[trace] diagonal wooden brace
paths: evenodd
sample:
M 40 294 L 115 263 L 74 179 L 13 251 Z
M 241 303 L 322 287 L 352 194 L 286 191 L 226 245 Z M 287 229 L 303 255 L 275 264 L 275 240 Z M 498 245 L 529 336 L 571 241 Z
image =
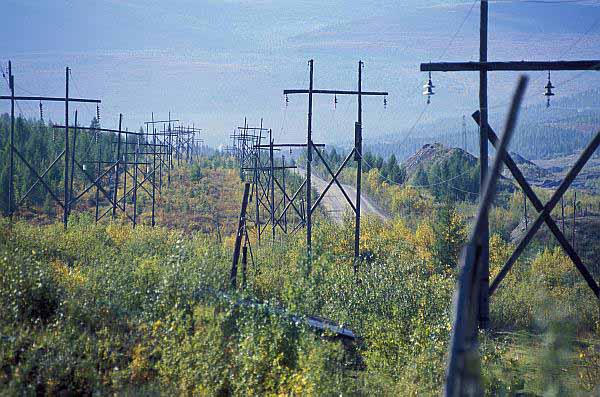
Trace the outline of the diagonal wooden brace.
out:
M 525 235 L 520 241 L 512 255 L 506 262 L 500 272 L 493 281 L 490 287 L 489 294 L 493 294 L 519 257 L 530 242 L 544 221 L 548 226 L 589 286 L 597 297 L 600 298 L 600 289 L 590 273 L 575 250 L 555 223 L 551 216 L 552 211 L 578 174 L 600 144 L 600 130 L 582 153 L 565 178 L 546 205 L 541 205 L 541 202 L 535 194 L 512 159 L 507 155 L 505 162 L 528 197 L 538 212 L 538 216 L 528 229 Z M 493 145 L 497 138 L 491 129 L 492 128 L 488 128 L 488 137 Z M 477 111 L 472 117 L 477 121 L 479 120 Z
M 44 187 L 48 193 L 52 196 L 56 203 L 58 203 L 64 210 L 65 204 L 56 195 L 48 184 L 43 180 L 43 176 L 40 176 L 36 170 L 29 164 L 25 158 L 19 151 L 17 148 L 11 145 L 11 148 L 17 155 L 27 167 L 29 170 Z M 25 194 L 27 195 L 31 192 L 29 191 Z
M 353 154 L 356 152 L 354 148 L 346 158 L 335 174 L 333 172 L 317 148 L 315 146 L 315 151 L 318 155 L 322 161 L 328 171 L 332 177 L 328 184 L 317 200 L 312 207 L 311 212 L 315 210 L 315 209 L 331 186 L 335 182 L 341 191 L 354 212 L 356 212 L 356 208 L 347 194 L 340 183 L 337 178 L 345 166 L 347 162 L 351 159 Z
M 280 222 L 284 215 L 289 209 L 289 208 L 302 190 L 305 187 L 306 183 L 306 179 L 304 179 L 302 183 L 298 189 L 296 191 L 291 198 L 286 194 L 287 199 L 288 197 L 288 202 L 276 222 Z M 294 208 L 298 214 L 301 220 L 301 225 L 304 221 L 304 216 L 301 210 L 299 213 L 294 204 Z
M 41 175 L 34 175 L 38 178 L 18 201 L 16 207 L 19 207 L 40 182 L 53 167 L 62 157 L 64 154 L 64 149 L 46 169 Z M 59 199 L 58 204 L 63 208 L 65 208 L 63 204 Z M 49 187 L 44 186 L 48 189 Z
M 283 188 L 277 179 L 275 177 L 274 181 L 283 195 L 282 199 L 277 206 L 276 210 L 280 207 L 283 202 L 283 198 L 290 200 L 290 198 L 286 191 Z M 302 217 L 302 216 L 298 208 L 290 201 L 292 208 L 293 208 L 298 215 L 298 216 Z M 280 225 L 280 221 L 283 217 L 283 211 L 282 214 L 276 219 L 276 223 Z M 289 206 L 285 206 L 287 207 L 284 207 L 284 211 L 289 208 Z
M 450 341 L 445 392 L 445 396 L 483 395 L 478 347 L 478 333 L 477 326 L 480 302 L 481 276 L 483 269 L 481 256 L 482 248 L 481 231 L 487 226 L 486 215 L 496 193 L 497 182 L 500 176 L 502 163 L 507 153 L 507 147 L 515 127 L 519 109 L 527 82 L 527 78 L 522 76 L 520 80 L 512 102 L 508 118 L 502 138 L 498 145 L 498 152 L 491 169 L 486 178 L 476 218 L 467 243 L 462 253 L 460 270 L 454 305 L 453 326 Z
M 511 172 L 515 179 L 531 202 L 538 213 L 543 213 L 543 220 L 547 225 L 571 260 L 597 297 L 600 297 L 598 286 L 587 268 L 575 250 L 564 235 L 549 213 L 543 212 L 544 206 L 527 181 L 514 161 L 508 153 L 507 154 L 504 161 L 507 167 Z M 498 143 L 498 138 L 492 128 L 488 124 L 488 139 L 496 148 Z M 477 110 L 472 116 L 476 123 L 480 124 L 479 113 Z M 493 282 L 490 291 L 490 295 L 495 291 L 498 283 Z

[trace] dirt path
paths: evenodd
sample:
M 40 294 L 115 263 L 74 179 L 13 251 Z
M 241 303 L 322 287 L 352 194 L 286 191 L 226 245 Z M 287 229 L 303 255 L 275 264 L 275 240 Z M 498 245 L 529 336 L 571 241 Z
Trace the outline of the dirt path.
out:
M 351 208 L 339 187 L 334 183 L 329 189 L 319 205 L 323 207 L 328 214 L 337 222 L 341 222 L 345 211 L 351 210 Z M 374 215 L 385 221 L 389 219 L 373 202 L 366 197 L 363 192 L 361 196 L 361 215 Z M 320 193 L 327 187 L 328 181 L 312 173 L 312 185 L 315 190 Z M 354 205 L 356 198 L 356 187 L 345 184 L 342 185 Z M 296 172 L 305 178 L 306 172 L 303 168 L 297 168 Z

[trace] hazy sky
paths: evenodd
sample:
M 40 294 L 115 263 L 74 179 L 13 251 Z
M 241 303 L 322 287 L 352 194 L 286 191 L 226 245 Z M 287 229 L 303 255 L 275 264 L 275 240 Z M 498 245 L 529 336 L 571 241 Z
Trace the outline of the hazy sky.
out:
M 157 118 L 165 118 L 170 110 L 173 117 L 206 130 L 205 137 L 212 144 L 225 142 L 229 133 L 247 117 L 252 125 L 260 122 L 261 116 L 280 142 L 304 139 L 306 124 L 306 97 L 292 97 L 286 109 L 282 89 L 306 87 L 308 80 L 307 59 L 315 58 L 315 88 L 355 89 L 358 59 L 365 61 L 363 90 L 388 90 L 389 107 L 385 111 L 379 98 L 364 99 L 365 142 L 385 133 L 400 132 L 413 123 L 426 104 L 420 89 L 426 76 L 418 71 L 420 61 L 477 60 L 479 5 L 469 1 L 367 1 L 183 0 L 161 1 L 135 0 L 38 0 L 3 0 L 0 28 L 0 60 L 4 69 L 11 58 L 18 94 L 57 95 L 64 94 L 64 66 L 72 67 L 72 96 L 101 98 L 102 125 L 114 128 L 120 111 L 129 129 L 135 129 L 154 112 Z M 490 2 L 490 60 L 531 60 L 600 58 L 600 1 L 564 2 L 540 1 Z M 433 75 L 437 92 L 422 121 L 470 112 L 477 106 L 477 77 L 471 73 Z M 336 110 L 330 96 L 315 99 L 315 141 L 338 142 L 351 139 L 356 109 L 355 98 L 340 98 Z M 573 73 L 561 73 L 552 78 L 558 94 L 577 92 L 599 84 L 598 74 L 588 73 L 577 79 Z M 505 104 L 517 75 L 500 72 L 490 77 L 491 106 Z M 545 75 L 534 73 L 528 102 L 541 102 Z M 91 106 L 80 106 L 81 119 L 87 124 L 96 110 Z M 37 118 L 37 103 L 19 104 L 26 115 Z M 46 113 L 58 121 L 61 116 L 61 106 L 46 104 Z M 0 111 L 9 111 L 8 103 L 2 103 Z M 0 92 L 7 94 L 7 84 L 2 84 Z

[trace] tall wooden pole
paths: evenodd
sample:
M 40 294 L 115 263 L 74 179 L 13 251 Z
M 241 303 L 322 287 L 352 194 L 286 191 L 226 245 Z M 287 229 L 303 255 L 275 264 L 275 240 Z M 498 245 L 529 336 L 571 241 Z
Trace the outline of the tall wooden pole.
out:
M 70 206 L 69 187 L 69 67 L 66 67 L 65 72 L 66 81 L 65 92 L 65 129 L 64 133 L 65 137 L 65 141 L 64 145 L 65 151 L 64 176 L 64 201 L 63 222 L 65 230 L 68 224 L 68 215 Z
M 76 109 L 75 116 L 73 134 L 73 139 L 71 151 L 70 167 L 71 173 L 70 171 L 69 192 L 69 201 L 73 196 L 73 187 L 75 164 L 75 155 L 76 145 L 77 133 L 78 117 L 78 113 Z M 71 210 L 71 203 L 69 203 L 69 213 Z
M 241 248 L 242 239 L 245 235 L 245 230 L 246 212 L 250 187 L 250 183 L 246 182 L 244 186 L 244 190 L 239 220 L 235 243 L 234 247 L 234 251 L 232 261 L 232 266 L 230 274 L 230 285 L 232 289 L 236 289 L 237 269 Z
M 153 228 L 155 225 L 155 203 L 156 181 L 156 129 L 154 125 L 154 120 L 153 113 L 152 111 L 152 115 L 153 147 L 153 159 L 152 182 L 152 204 L 151 217 L 152 215 L 151 224 Z
M 312 202 L 311 173 L 312 151 L 312 127 L 313 83 L 313 76 L 314 62 L 312 59 L 308 61 L 310 70 L 309 75 L 308 109 L 307 141 L 307 155 L 306 178 L 306 233 L 307 255 L 307 259 L 310 265 L 312 254 Z
M 137 200 L 138 178 L 138 157 L 140 141 L 140 137 L 137 135 L 137 144 L 135 145 L 134 160 L 134 166 L 133 185 L 134 183 L 133 192 L 133 198 L 132 196 L 133 204 L 133 228 L 135 228 L 137 221 Z
M 171 118 L 170 111 L 169 113 L 168 134 L 168 167 L 167 186 L 170 187 L 171 175 L 171 170 L 173 167 L 172 154 L 173 156 L 173 146 L 171 122 L 170 123 Z
M 12 206 L 14 191 L 14 147 L 15 113 L 15 100 L 14 77 L 12 73 L 12 64 L 10 60 L 8 65 L 9 73 L 9 87 L 11 91 L 11 120 L 10 135 L 9 170 L 9 183 L 7 195 L 7 212 L 11 220 L 12 220 L 13 207 Z
M 282 189 L 284 194 L 283 195 L 283 203 L 282 207 L 284 210 L 283 217 L 284 229 L 284 233 L 288 234 L 287 233 L 287 219 L 286 202 L 286 192 L 285 171 L 285 157 L 286 156 L 282 155 Z
M 360 230 L 361 208 L 361 186 L 362 164 L 362 70 L 363 62 L 359 60 L 358 67 L 358 121 L 355 127 L 355 159 L 357 162 L 356 189 L 356 201 L 355 206 L 356 210 L 355 219 L 355 231 L 354 254 L 354 272 L 358 272 L 358 264 L 360 253 Z
M 121 160 L 121 139 L 122 133 L 121 135 L 122 123 L 122 113 L 119 116 L 119 123 L 117 145 L 117 152 L 115 166 L 114 190 L 113 197 L 112 219 L 115 219 L 116 215 L 117 201 L 118 197 L 119 177 L 119 167 Z
M 95 131 L 95 143 L 97 147 L 97 162 L 96 171 L 97 173 L 96 178 L 100 177 L 101 172 L 101 168 L 102 154 L 100 142 L 99 137 L 100 131 Z M 101 183 L 101 179 L 96 186 L 95 201 L 95 221 L 98 222 L 99 214 L 99 184 Z M 99 124 L 99 119 L 98 122 Z
M 489 326 L 489 214 L 486 207 L 481 215 L 482 215 L 483 224 L 481 230 L 481 253 L 480 257 L 481 275 L 479 323 L 480 329 L 487 329 Z M 480 156 L 480 201 L 483 197 L 483 190 L 488 170 L 488 140 L 487 136 L 488 116 L 487 71 L 483 69 L 480 72 L 479 104 L 481 121 L 479 130 Z M 488 48 L 488 0 L 481 0 L 480 9 L 480 62 L 487 62 Z
M 127 190 L 127 179 L 128 169 L 129 147 L 129 134 L 125 133 L 125 152 L 122 157 L 123 159 L 123 212 L 126 212 Z M 128 131 L 128 128 L 125 129 Z
M 270 185 L 270 204 L 272 235 L 272 242 L 276 241 L 275 240 L 275 216 L 274 179 L 275 175 L 274 174 L 274 151 L 272 135 L 272 131 L 269 129 L 269 139 L 270 143 L 269 147 L 270 167 L 270 181 L 269 179 Z
M 259 165 L 258 158 L 260 152 L 256 152 L 254 156 L 254 186 L 255 194 L 254 196 L 256 212 L 256 222 L 257 242 L 260 246 L 261 235 L 260 216 L 259 193 L 259 182 L 260 174 L 258 170 L 258 163 Z
M 162 193 L 163 181 L 163 177 L 162 172 L 165 155 L 166 151 L 165 146 L 166 148 L 166 137 L 164 134 L 161 141 L 160 155 L 159 168 L 159 193 Z M 163 126 L 163 133 L 165 129 L 164 123 Z

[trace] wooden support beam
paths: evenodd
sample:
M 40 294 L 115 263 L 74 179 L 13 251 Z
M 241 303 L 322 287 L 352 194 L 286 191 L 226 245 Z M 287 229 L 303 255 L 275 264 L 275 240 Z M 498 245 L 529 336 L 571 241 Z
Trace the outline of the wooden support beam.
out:
M 56 102 L 64 102 L 68 99 L 69 102 L 88 103 L 94 103 L 98 104 L 102 101 L 98 99 L 74 98 L 56 97 L 34 96 L 14 96 L 14 100 L 19 101 L 33 101 Z M 9 100 L 13 97 L 9 96 L 0 96 L 0 100 Z
M 564 71 L 573 71 L 600 70 L 600 60 L 579 60 L 575 61 L 520 61 L 498 62 L 446 62 L 420 63 L 420 71 L 454 72 L 469 71 Z
M 145 124 L 149 124 L 166 123 L 174 122 L 178 122 L 181 121 L 177 119 L 174 119 L 170 120 L 165 120 L 151 121 L 147 121 L 143 123 Z
M 507 147 L 515 127 L 518 113 L 528 79 L 522 76 L 517 87 L 502 137 L 498 146 L 498 151 L 490 171 L 486 178 L 475 222 L 461 258 L 461 265 L 455 299 L 452 331 L 450 341 L 445 390 L 445 397 L 472 395 L 483 395 L 482 383 L 478 347 L 478 331 L 477 327 L 480 313 L 481 278 L 483 270 L 481 254 L 483 241 L 482 233 L 487 224 L 487 214 L 496 192 L 496 186 L 501 173 L 501 167 L 507 152 Z
M 72 126 L 69 128 L 75 128 L 79 130 L 93 131 L 108 132 L 117 133 L 115 134 L 121 133 L 126 135 L 145 136 L 145 133 L 142 133 L 130 131 L 122 131 L 111 129 L 101 128 L 87 127 L 75 126 L 77 127 Z M 52 128 L 65 128 L 65 126 L 63 125 L 52 125 Z M 149 145 L 151 144 L 147 144 L 145 145 Z
M 245 235 L 246 212 L 247 206 L 250 186 L 250 182 L 246 182 L 244 186 L 244 191 L 238 226 L 234 248 L 231 272 L 230 275 L 230 287 L 234 290 L 236 287 L 237 271 L 241 247 L 242 239 Z
M 600 131 L 598 131 L 593 139 L 584 150 L 576 162 L 569 171 L 566 176 L 545 206 L 543 210 L 527 230 L 526 234 L 522 237 L 513 253 L 506 262 L 490 286 L 490 294 L 494 292 L 500 283 L 506 276 L 516 261 L 530 242 L 535 234 L 542 224 L 544 219 L 551 214 L 552 211 L 576 177 L 600 144 Z M 588 284 L 593 290 L 597 297 L 600 297 L 600 291 L 593 278 L 582 273 Z M 581 273 L 584 268 L 578 268 Z
M 511 172 L 517 182 L 523 190 L 524 194 L 532 203 L 537 212 L 543 214 L 543 219 L 560 244 L 563 249 L 570 258 L 580 273 L 584 278 L 596 296 L 600 298 L 600 289 L 585 265 L 573 247 L 560 229 L 552 217 L 550 213 L 544 211 L 544 206 L 529 184 L 512 158 L 508 153 L 504 161 L 507 167 Z M 492 128 L 488 125 L 487 129 L 490 142 L 497 148 L 499 140 Z M 475 121 L 479 124 L 479 112 L 475 112 L 472 116 Z M 496 283 L 494 288 L 489 291 L 490 296 L 496 289 L 499 284 Z M 562 209 L 564 217 L 564 206 Z M 561 203 L 563 201 L 561 196 Z
M 306 147 L 306 143 L 301 143 L 297 144 L 291 143 L 287 143 L 282 144 L 273 144 L 273 147 L 277 148 L 278 147 Z M 257 148 L 268 148 L 271 146 L 269 145 L 255 145 L 252 147 Z M 313 143 L 313 147 L 324 147 L 327 145 L 323 144 L 317 144 Z
M 342 95 L 358 95 L 359 91 L 347 90 L 331 90 L 313 89 L 311 93 L 316 94 Z M 308 94 L 310 90 L 302 89 L 288 89 L 283 91 L 284 95 L 295 94 Z M 387 96 L 389 92 L 369 91 L 362 91 L 360 94 L 364 96 Z

